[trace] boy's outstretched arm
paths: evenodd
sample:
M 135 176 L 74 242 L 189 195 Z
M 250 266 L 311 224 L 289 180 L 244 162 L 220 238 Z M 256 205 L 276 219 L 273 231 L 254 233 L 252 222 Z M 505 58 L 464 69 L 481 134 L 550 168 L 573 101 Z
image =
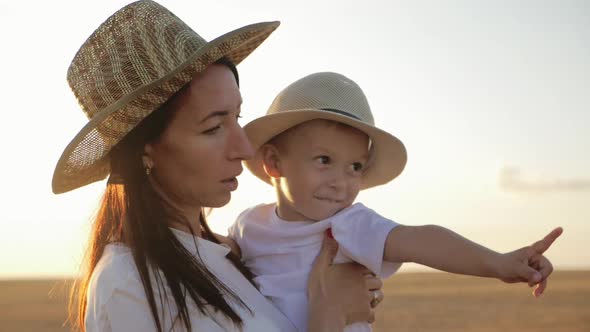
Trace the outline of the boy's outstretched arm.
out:
M 494 251 L 467 239 L 452 231 L 443 227 L 433 225 L 417 226 L 408 226 L 400 225 L 391 231 L 387 238 L 384 253 L 384 260 L 392 262 L 413 262 L 428 266 L 436 269 L 453 273 L 497 278 L 506 282 L 527 282 L 530 286 L 537 285 L 534 292 L 534 296 L 539 296 L 544 290 L 546 286 L 546 280 L 553 270 L 551 263 L 543 254 L 562 233 L 562 228 L 556 228 L 541 240 L 533 244 L 508 253 L 502 254 Z

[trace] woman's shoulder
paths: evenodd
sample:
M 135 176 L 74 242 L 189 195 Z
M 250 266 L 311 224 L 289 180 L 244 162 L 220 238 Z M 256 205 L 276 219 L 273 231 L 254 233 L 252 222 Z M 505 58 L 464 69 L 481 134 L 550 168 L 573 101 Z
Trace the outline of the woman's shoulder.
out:
M 130 271 L 137 272 L 131 249 L 123 244 L 115 243 L 111 243 L 105 247 L 104 251 L 100 259 L 95 268 L 93 275 L 101 276 L 103 278 L 110 278 L 118 276 L 120 277 L 124 272 Z
M 120 244 L 108 244 L 105 249 L 92 274 L 88 290 L 89 300 L 95 301 L 94 305 L 102 305 L 107 302 L 117 289 L 124 289 L 128 290 L 132 289 L 134 285 L 141 287 L 141 282 L 131 251 L 127 246 Z

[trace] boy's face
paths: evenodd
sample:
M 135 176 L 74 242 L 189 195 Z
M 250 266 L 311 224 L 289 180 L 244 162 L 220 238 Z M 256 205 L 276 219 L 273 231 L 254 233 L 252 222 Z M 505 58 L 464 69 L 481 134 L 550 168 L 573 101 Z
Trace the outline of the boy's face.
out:
M 278 214 L 282 219 L 294 221 L 315 221 L 324 219 L 351 205 L 359 192 L 363 173 L 368 157 L 369 137 L 360 130 L 338 123 L 324 120 L 313 120 L 300 125 L 285 133 L 275 141 L 275 163 L 278 177 L 273 180 L 278 196 Z

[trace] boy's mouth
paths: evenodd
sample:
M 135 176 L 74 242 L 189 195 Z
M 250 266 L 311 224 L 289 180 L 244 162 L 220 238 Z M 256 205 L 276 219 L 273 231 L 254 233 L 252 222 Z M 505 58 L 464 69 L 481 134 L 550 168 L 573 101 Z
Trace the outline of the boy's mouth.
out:
M 314 196 L 314 198 L 319 200 L 322 201 L 330 203 L 340 203 L 343 201 L 341 200 L 334 199 L 323 197 Z

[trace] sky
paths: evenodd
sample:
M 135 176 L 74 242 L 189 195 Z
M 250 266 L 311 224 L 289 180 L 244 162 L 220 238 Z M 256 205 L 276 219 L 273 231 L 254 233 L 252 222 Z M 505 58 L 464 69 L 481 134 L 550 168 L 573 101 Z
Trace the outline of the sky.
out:
M 589 269 L 590 203 L 590 1 L 503 1 L 433 0 L 299 1 L 227 0 L 210 1 L 162 0 L 163 4 L 208 40 L 244 25 L 262 21 L 280 20 L 282 26 L 240 66 L 243 124 L 264 114 L 275 95 L 288 84 L 315 71 L 339 71 L 360 84 L 368 98 L 377 124 L 403 141 L 408 151 L 408 163 L 402 175 L 388 184 L 362 192 L 357 199 L 390 219 L 406 225 L 438 224 L 500 252 L 512 251 L 540 239 L 553 228 L 561 225 L 566 231 L 547 253 L 557 269 Z M 0 179 L 0 278 L 31 278 L 68 277 L 77 274 L 93 214 L 106 183 L 99 182 L 63 195 L 51 193 L 51 177 L 62 150 L 87 121 L 64 79 L 69 63 L 84 40 L 111 14 L 128 1 L 0 1 L 0 40 L 4 41 L 0 57 L 2 112 Z M 230 203 L 208 216 L 212 228 L 222 234 L 241 211 L 249 206 L 274 200 L 271 188 L 245 171 Z M 407 263 L 403 271 L 421 268 Z

